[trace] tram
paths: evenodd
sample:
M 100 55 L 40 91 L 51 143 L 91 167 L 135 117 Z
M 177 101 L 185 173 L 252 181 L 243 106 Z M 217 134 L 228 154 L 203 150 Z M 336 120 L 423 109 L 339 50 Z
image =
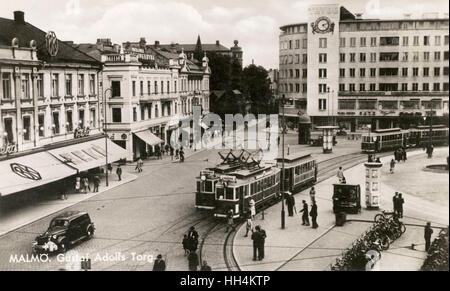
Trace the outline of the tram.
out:
M 230 172 L 236 170 L 241 167 L 241 161 L 244 160 L 244 151 L 229 151 L 228 153 L 220 152 L 218 153 L 222 160 L 223 161 L 214 167 L 205 169 L 201 171 L 199 176 L 196 178 L 196 182 L 195 207 L 198 209 L 209 209 L 211 210 L 215 208 L 215 201 L 216 185 L 219 181 L 221 175 L 225 175 Z
M 361 148 L 363 152 L 378 152 L 396 149 L 402 147 L 408 148 L 409 147 L 420 147 L 429 143 L 430 128 L 426 126 L 418 126 L 417 128 L 406 130 L 402 130 L 399 128 L 383 129 L 368 133 L 362 135 L 362 139 Z M 432 141 L 433 145 L 444 145 L 448 144 L 448 127 L 441 125 L 434 125 L 432 128 Z
M 430 126 L 418 126 L 410 131 L 409 143 L 413 145 L 418 147 L 422 147 L 426 146 L 429 142 L 430 138 Z M 444 125 L 432 125 L 432 145 L 448 145 L 449 141 L 449 128 Z
M 314 158 L 309 154 L 301 153 L 292 154 L 284 157 L 284 161 L 285 177 L 284 190 L 292 193 L 296 193 L 306 188 L 315 184 L 317 180 L 317 175 L 318 169 L 317 164 Z M 280 169 L 282 168 L 283 158 L 279 157 L 277 160 L 277 165 Z
M 250 207 L 249 203 L 251 199 L 255 202 L 255 206 L 257 212 L 261 209 L 276 202 L 280 197 L 280 169 L 271 165 L 264 166 L 258 165 L 253 165 L 247 168 L 237 170 L 227 175 L 222 176 L 220 180 L 216 185 L 216 206 L 214 210 L 214 216 L 217 217 L 225 218 L 230 209 L 233 211 L 233 218 L 245 217 L 250 211 Z
M 196 179 L 197 185 L 195 207 L 198 209 L 205 209 L 214 210 L 214 216 L 219 217 L 226 217 L 230 209 L 233 210 L 233 216 L 236 218 L 246 216 L 249 209 L 249 201 L 254 200 L 257 212 L 281 199 L 280 188 L 281 169 L 283 160 L 280 157 L 271 163 L 261 163 L 261 151 L 251 152 L 245 150 L 235 151 L 230 150 L 228 153 L 218 152 L 223 161 L 214 167 L 203 170 Z M 317 178 L 317 164 L 310 154 L 291 154 L 284 158 L 285 170 L 285 189 L 290 192 L 295 193 L 315 183 Z

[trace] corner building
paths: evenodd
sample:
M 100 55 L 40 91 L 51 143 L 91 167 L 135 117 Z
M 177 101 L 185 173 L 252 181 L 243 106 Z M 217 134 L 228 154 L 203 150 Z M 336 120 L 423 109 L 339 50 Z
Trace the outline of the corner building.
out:
M 443 19 L 436 13 L 423 15 L 421 19 L 412 19 L 407 15 L 400 20 L 363 19 L 362 14 L 354 14 L 336 3 L 331 5 L 313 5 L 308 10 L 308 23 L 291 24 L 282 26 L 279 39 L 280 57 L 279 97 L 285 96 L 286 100 L 285 111 L 288 118 L 295 122 L 300 116 L 309 115 L 314 125 L 340 125 L 353 130 L 364 124 L 372 123 L 372 128 L 385 128 L 396 127 L 400 115 L 405 114 L 424 116 L 431 110 L 435 116 L 442 116 L 448 112 L 449 86 L 448 80 L 449 24 L 448 13 Z

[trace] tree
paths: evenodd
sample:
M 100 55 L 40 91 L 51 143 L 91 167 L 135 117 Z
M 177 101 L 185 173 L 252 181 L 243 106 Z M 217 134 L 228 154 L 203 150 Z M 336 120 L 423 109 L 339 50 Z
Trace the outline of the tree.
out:
M 233 89 L 231 85 L 231 59 L 229 56 L 215 53 L 211 53 L 207 55 L 209 59 L 209 65 L 211 69 L 210 84 L 210 90 L 226 90 Z
M 261 66 L 257 66 L 252 64 L 246 67 L 242 72 L 242 92 L 247 99 L 250 103 L 252 107 L 251 112 L 255 114 L 269 114 L 277 112 L 277 106 L 274 97 L 270 88 L 270 81 L 267 70 Z

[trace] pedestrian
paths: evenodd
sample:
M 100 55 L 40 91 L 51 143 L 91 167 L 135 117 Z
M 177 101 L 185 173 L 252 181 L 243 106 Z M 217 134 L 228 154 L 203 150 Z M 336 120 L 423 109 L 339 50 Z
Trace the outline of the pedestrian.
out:
M 183 149 L 180 149 L 179 155 L 180 157 L 180 162 L 183 163 L 184 161 L 184 153 Z
M 280 144 L 280 136 L 278 136 L 277 141 L 279 147 Z
M 399 218 L 403 218 L 403 209 L 404 199 L 402 197 L 402 193 L 399 193 L 398 198 L 398 216 Z
M 398 192 L 395 192 L 395 195 L 393 197 L 393 209 L 394 215 L 397 215 L 398 217 Z
M 81 189 L 81 177 L 78 176 L 74 179 L 76 179 L 75 186 L 76 193 L 80 193 Z
M 263 260 L 265 256 L 265 240 L 267 236 L 265 230 L 258 226 L 258 230 L 260 233 L 260 242 L 258 248 L 259 258 L 257 259 L 262 260 Z
M 230 228 L 231 229 L 234 229 L 233 212 L 232 208 L 231 210 L 230 208 L 227 212 L 227 226 L 225 232 L 228 232 Z
M 198 238 L 199 236 L 197 231 L 196 231 L 194 226 L 193 226 L 189 229 L 188 236 L 188 244 L 189 248 L 187 248 L 191 251 L 196 251 L 198 246 Z
M 188 235 L 185 234 L 182 241 L 182 244 L 184 251 L 185 256 L 189 254 L 189 252 L 190 248 Z
M 257 226 L 252 234 L 251 238 L 253 242 L 253 261 L 256 261 L 259 257 L 259 245 L 261 241 L 261 234 L 259 230 L 259 226 Z
M 394 152 L 394 158 L 396 162 L 399 162 L 400 160 L 399 148 L 398 150 L 397 148 Z
M 316 191 L 313 186 L 312 188 L 311 186 L 311 190 L 309 190 L 309 197 L 311 200 L 311 204 L 313 204 L 316 200 Z
M 201 271 L 212 271 L 211 267 L 209 266 L 206 260 L 204 260 L 202 264 Z
M 167 143 L 165 146 L 165 151 L 168 156 L 170 152 L 170 147 Z
M 93 180 L 94 184 L 94 192 L 98 192 L 99 191 L 100 179 L 98 175 L 97 175 L 93 177 L 95 178 Z
M 402 158 L 403 162 L 406 162 L 407 158 L 407 153 L 405 148 L 402 148 Z
M 179 149 L 176 149 L 175 154 L 175 159 L 178 160 L 179 158 Z
M 244 237 L 248 237 L 248 233 L 251 231 L 253 234 L 253 223 L 252 219 L 251 214 L 249 214 L 246 221 L 246 235 L 245 233 Z
M 340 183 L 342 183 L 342 179 L 344 178 L 344 175 L 342 167 L 339 167 L 339 169 L 337 173 L 337 177 L 338 177 Z
M 122 172 L 122 168 L 121 168 L 120 164 L 117 166 L 116 173 L 118 177 L 118 180 L 121 181 Z
M 143 162 L 141 158 L 139 158 L 136 163 L 136 167 L 135 169 L 138 173 L 142 172 L 142 168 Z
M 154 271 L 165 271 L 166 269 L 166 264 L 164 260 L 163 259 L 161 254 L 160 253 L 157 257 L 157 258 L 154 263 L 153 270 Z
M 285 192 L 286 196 L 286 202 L 288 210 L 288 216 L 292 217 L 294 213 L 295 200 L 293 196 L 290 192 Z
M 302 216 L 302 225 L 309 226 L 310 226 L 309 222 L 309 218 L 308 213 L 309 215 L 308 205 L 306 201 L 304 200 L 302 200 L 303 206 L 302 210 L 299 211 L 303 213 Z M 315 199 L 314 201 L 311 203 L 315 203 Z
M 394 173 L 395 163 L 396 163 L 394 159 L 391 159 L 390 166 L 390 173 L 393 174 Z
M 249 202 L 250 211 L 251 215 L 251 218 L 254 219 L 256 214 L 256 210 L 255 201 L 251 198 Z
M 424 232 L 425 244 L 425 251 L 428 252 L 431 244 L 431 237 L 433 233 L 433 229 L 431 227 L 431 223 L 429 222 L 427 222 Z
M 88 192 L 89 189 L 89 193 L 91 191 L 89 183 L 89 181 L 88 177 L 85 177 L 82 179 L 84 192 L 87 194 Z
M 312 228 L 316 229 L 317 227 L 318 229 L 317 219 L 318 213 L 317 204 L 314 202 L 312 205 L 310 213 L 310 215 L 312 219 Z
M 174 155 L 174 151 L 173 147 L 170 147 L 170 153 L 171 159 L 173 162 Z
M 112 164 L 109 163 L 107 167 L 107 169 L 110 173 L 111 175 L 113 170 Z
M 195 250 L 193 251 L 191 251 L 188 256 L 188 263 L 189 271 L 197 271 L 197 269 L 199 265 L 199 259 L 197 254 Z

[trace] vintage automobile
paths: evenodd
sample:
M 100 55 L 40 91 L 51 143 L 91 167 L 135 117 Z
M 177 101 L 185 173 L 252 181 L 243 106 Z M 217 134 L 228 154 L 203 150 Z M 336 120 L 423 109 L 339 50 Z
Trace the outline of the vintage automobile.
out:
M 333 213 L 339 213 L 341 212 L 357 214 L 361 211 L 361 209 L 360 185 L 342 184 L 333 184 Z
M 95 227 L 87 213 L 78 211 L 69 211 L 57 216 L 51 220 L 49 227 L 45 233 L 36 237 L 32 247 L 34 253 L 52 253 L 59 252 L 63 253 L 70 247 L 83 240 L 92 238 L 95 230 Z

